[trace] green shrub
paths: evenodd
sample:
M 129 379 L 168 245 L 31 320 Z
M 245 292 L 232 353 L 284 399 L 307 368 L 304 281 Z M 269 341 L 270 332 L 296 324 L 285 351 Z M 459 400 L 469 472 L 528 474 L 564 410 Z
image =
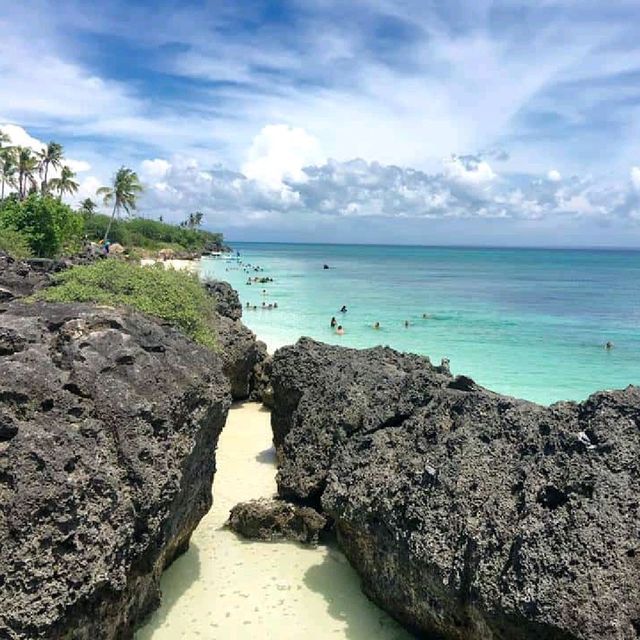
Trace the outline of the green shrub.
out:
M 112 306 L 125 305 L 166 321 L 200 344 L 214 349 L 216 345 L 215 316 L 215 301 L 203 288 L 196 275 L 165 268 L 161 265 L 143 266 L 114 259 L 105 259 L 88 266 L 77 266 L 56 276 L 54 285 L 38 293 L 37 298 L 55 302 L 90 302 Z
M 24 234 L 11 228 L 0 228 L 0 251 L 3 251 L 17 260 L 22 260 L 33 256 L 28 239 Z
M 51 196 L 36 194 L 33 194 L 21 202 L 14 198 L 8 198 L 0 204 L 0 229 L 13 229 L 21 233 L 27 240 L 34 255 L 42 257 L 54 257 L 66 253 L 76 252 L 80 248 L 83 225 L 83 218 L 69 207 Z
M 196 229 L 190 229 L 149 219 L 137 218 L 132 218 L 128 220 L 114 220 L 108 238 L 113 242 L 117 242 L 126 247 L 138 247 L 150 250 L 156 250 L 166 247 L 171 247 L 177 250 L 181 250 L 197 252 L 222 244 L 223 240 L 222 234 Z M 85 223 L 84 230 L 89 239 L 97 241 L 103 238 L 109 222 L 109 216 L 100 214 L 90 217 Z

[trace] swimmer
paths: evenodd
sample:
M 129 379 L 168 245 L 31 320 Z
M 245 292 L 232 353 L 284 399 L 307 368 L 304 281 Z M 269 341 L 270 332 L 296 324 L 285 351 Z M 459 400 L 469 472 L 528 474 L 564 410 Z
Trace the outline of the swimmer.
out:
M 336 332 L 337 335 L 344 335 L 345 331 L 342 326 L 343 325 L 338 325 Z
M 373 325 L 373 327 L 375 330 L 379 330 L 380 328 L 380 324 L 381 323 L 377 322 Z
M 405 328 L 408 328 L 410 325 L 409 321 L 407 320 L 405 320 L 404 323 Z
M 332 316 L 330 324 L 331 328 L 335 328 L 337 324 L 336 318 Z
M 275 302 L 273 303 L 273 307 L 274 309 L 278 308 L 278 306 L 277 302 Z
M 262 305 L 263 308 L 266 307 L 266 302 L 264 301 L 263 300 Z
M 423 319 L 428 319 L 430 317 L 429 314 L 425 313 L 423 313 L 422 316 Z
M 604 346 L 606 350 L 610 350 L 613 349 L 614 345 L 613 342 L 609 341 L 608 340 Z
M 341 313 L 346 313 L 347 311 L 347 307 L 344 305 L 343 305 L 340 310 Z
M 250 303 L 248 301 L 245 306 L 247 307 L 245 308 L 249 308 L 250 307 Z

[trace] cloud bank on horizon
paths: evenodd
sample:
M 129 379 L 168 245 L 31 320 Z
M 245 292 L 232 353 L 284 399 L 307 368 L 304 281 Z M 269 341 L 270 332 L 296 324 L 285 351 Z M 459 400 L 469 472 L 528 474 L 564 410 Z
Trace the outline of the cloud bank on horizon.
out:
M 140 213 L 177 221 L 193 210 L 203 210 L 207 224 L 236 239 L 390 242 L 640 246 L 640 5 L 635 1 L 516 0 L 436 1 L 412 0 L 245 0 L 238 2 L 111 0 L 91 6 L 78 0 L 38 0 L 0 5 L 0 125 L 19 143 L 34 146 L 52 138 L 63 143 L 82 184 L 78 197 L 91 197 L 122 163 L 137 169 L 146 187 Z

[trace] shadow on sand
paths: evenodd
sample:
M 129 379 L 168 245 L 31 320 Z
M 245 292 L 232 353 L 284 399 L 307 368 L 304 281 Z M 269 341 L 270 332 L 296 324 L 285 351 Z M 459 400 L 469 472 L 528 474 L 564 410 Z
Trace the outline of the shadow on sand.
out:
M 276 454 L 274 446 L 269 448 L 262 451 L 255 457 L 256 461 L 263 463 L 270 464 L 275 466 L 276 462 Z
M 346 626 L 344 637 L 353 640 L 372 640 L 376 638 L 392 638 L 396 640 L 410 640 L 415 637 L 406 631 L 387 614 L 365 597 L 360 588 L 360 579 L 341 552 L 332 546 L 330 553 L 326 555 L 322 562 L 308 569 L 304 578 L 305 585 L 311 590 L 321 595 L 326 600 L 328 613 L 334 618 L 344 622 Z
M 155 630 L 162 627 L 170 614 L 173 607 L 184 593 L 200 576 L 200 556 L 198 546 L 192 542 L 188 550 L 171 564 L 162 575 L 161 580 L 162 601 L 160 607 L 150 615 L 145 624 L 135 633 L 135 640 L 150 640 Z

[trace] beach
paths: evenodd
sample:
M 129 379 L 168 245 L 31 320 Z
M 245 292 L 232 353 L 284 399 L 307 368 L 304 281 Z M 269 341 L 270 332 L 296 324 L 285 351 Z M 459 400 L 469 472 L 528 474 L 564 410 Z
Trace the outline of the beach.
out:
M 177 638 L 238 639 L 272 638 L 282 640 L 345 638 L 352 640 L 407 640 L 411 637 L 385 613 L 367 599 L 361 590 L 358 576 L 337 548 L 324 546 L 309 548 L 292 543 L 271 543 L 246 541 L 224 527 L 230 508 L 241 501 L 275 494 L 275 462 L 269 423 L 269 412 L 257 403 L 243 403 L 232 406 L 217 449 L 217 470 L 213 486 L 214 506 L 195 529 L 189 550 L 172 564 L 161 578 L 162 603 L 136 635 L 136 640 L 173 640 Z
M 147 266 L 155 264 L 163 264 L 167 268 L 172 268 L 178 270 L 183 270 L 197 273 L 200 269 L 200 260 L 174 259 L 144 258 L 139 262 L 143 266 Z

